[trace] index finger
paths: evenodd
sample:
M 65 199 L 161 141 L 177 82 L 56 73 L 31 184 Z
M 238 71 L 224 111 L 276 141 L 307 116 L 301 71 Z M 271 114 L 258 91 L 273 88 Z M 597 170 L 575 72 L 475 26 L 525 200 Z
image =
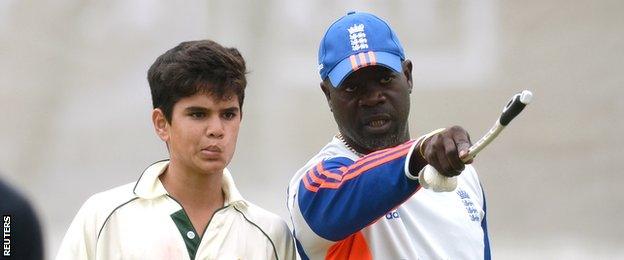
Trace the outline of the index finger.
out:
M 452 128 L 452 137 L 456 145 L 457 149 L 458 150 L 460 159 L 466 164 L 468 164 L 472 163 L 472 158 L 468 158 L 469 154 L 468 153 L 470 148 L 472 144 L 468 132 L 466 131 L 462 128 L 458 126 L 456 126 Z

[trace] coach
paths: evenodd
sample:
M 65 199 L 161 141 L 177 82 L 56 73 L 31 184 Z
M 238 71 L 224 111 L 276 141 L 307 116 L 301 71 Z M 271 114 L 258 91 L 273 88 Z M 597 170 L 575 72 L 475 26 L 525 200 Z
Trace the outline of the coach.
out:
M 386 22 L 369 13 L 351 12 L 330 25 L 321 42 L 318 57 L 321 80 L 320 86 L 325 95 L 338 127 L 338 132 L 325 147 L 294 175 L 289 185 L 288 205 L 293 223 L 298 252 L 303 259 L 490 259 L 487 229 L 485 198 L 476 172 L 472 166 L 463 164 L 460 158 L 466 156 L 470 141 L 467 132 L 457 126 L 435 131 L 416 140 L 410 140 L 408 121 L 412 88 L 412 62 L 405 58 L 403 49 L 395 33 Z M 458 176 L 458 185 L 455 191 L 438 193 L 420 188 L 418 177 L 420 171 L 428 163 L 445 176 Z

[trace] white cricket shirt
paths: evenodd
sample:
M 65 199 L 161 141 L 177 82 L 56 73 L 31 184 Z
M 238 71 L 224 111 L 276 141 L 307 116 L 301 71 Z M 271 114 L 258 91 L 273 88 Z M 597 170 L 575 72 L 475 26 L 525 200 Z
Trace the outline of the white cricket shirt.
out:
M 147 168 L 137 182 L 121 186 L 92 196 L 84 203 L 71 224 L 63 240 L 57 256 L 58 260 L 74 259 L 295 259 L 295 249 L 291 234 L 285 222 L 279 217 L 243 199 L 236 187 L 229 171 L 225 169 L 223 175 L 223 190 L 225 197 L 224 207 L 216 211 L 206 228 L 204 234 L 197 234 L 182 206 L 168 195 L 158 176 L 166 170 L 169 160 L 155 163 Z

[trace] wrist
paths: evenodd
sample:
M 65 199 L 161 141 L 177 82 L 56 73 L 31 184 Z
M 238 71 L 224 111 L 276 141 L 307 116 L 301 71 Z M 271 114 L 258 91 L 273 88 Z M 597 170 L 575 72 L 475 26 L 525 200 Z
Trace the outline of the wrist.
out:
M 406 165 L 406 175 L 411 179 L 417 179 L 420 171 L 428 164 L 429 164 L 424 155 L 424 148 L 427 141 L 433 136 L 445 130 L 445 128 L 441 128 L 433 131 L 418 138 L 414 145 L 408 154 Z

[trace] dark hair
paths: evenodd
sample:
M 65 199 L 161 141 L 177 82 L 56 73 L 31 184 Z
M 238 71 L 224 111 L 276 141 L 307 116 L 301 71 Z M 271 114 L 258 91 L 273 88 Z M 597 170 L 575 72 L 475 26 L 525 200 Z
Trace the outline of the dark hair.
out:
M 168 122 L 171 122 L 174 104 L 182 98 L 191 96 L 199 92 L 204 92 L 218 99 L 225 100 L 237 95 L 240 108 L 242 109 L 246 84 L 246 66 L 243 57 L 236 48 L 226 48 L 211 40 L 183 42 L 158 57 L 148 71 L 148 80 L 151 92 L 153 107 L 162 110 Z

